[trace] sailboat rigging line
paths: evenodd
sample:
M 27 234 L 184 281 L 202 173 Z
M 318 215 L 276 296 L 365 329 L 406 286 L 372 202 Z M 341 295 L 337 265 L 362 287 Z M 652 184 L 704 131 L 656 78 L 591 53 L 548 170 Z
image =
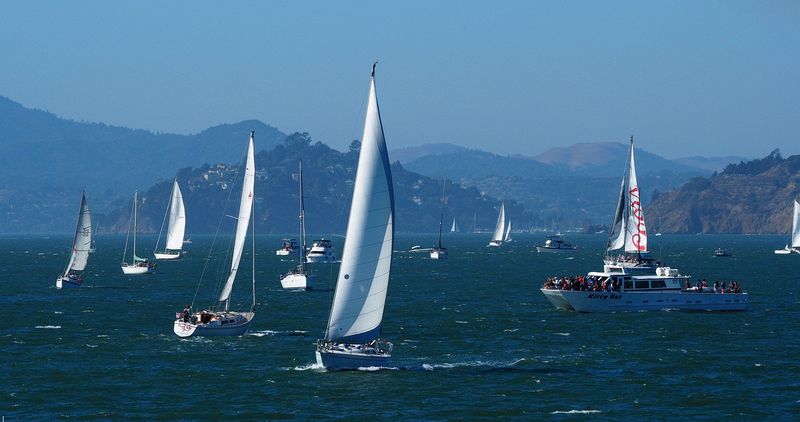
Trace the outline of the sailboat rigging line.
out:
M 164 226 L 167 220 L 167 216 L 169 215 L 170 211 L 170 206 L 169 206 L 172 201 L 172 195 L 170 192 L 170 198 L 167 205 L 164 216 L 157 240 L 156 245 L 154 250 L 158 252 L 158 246 L 160 242 L 161 235 L 163 231 Z M 165 252 L 166 250 L 166 244 L 165 246 Z
M 133 206 L 131 213 L 131 216 L 129 216 L 129 225 L 128 230 L 126 236 L 126 240 L 123 255 L 122 261 L 124 265 L 125 260 L 125 257 L 127 253 L 127 248 L 131 230 L 131 226 L 133 225 L 133 221 L 132 216 L 136 205 L 134 199 Z
M 222 224 L 226 216 L 224 215 L 220 217 L 208 254 L 205 259 L 203 268 L 191 303 L 192 309 L 194 306 L 198 292 L 208 268 L 209 262 L 210 262 Z M 229 190 L 229 194 L 226 199 L 223 209 L 228 209 L 228 204 L 229 206 L 231 196 L 234 190 L 233 187 Z M 234 183 L 239 173 L 240 169 L 237 169 L 236 173 L 234 176 Z M 215 290 L 219 290 L 220 281 L 218 280 Z M 228 251 L 230 248 L 229 244 Z

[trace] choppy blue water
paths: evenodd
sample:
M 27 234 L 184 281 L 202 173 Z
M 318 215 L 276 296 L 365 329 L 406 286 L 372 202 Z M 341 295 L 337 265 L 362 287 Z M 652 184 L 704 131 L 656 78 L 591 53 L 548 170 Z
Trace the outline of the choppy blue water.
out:
M 310 292 L 282 292 L 277 275 L 292 265 L 274 254 L 281 238 L 258 236 L 258 313 L 249 333 L 244 337 L 179 339 L 172 332 L 173 315 L 192 300 L 211 238 L 195 238 L 189 254 L 183 261 L 161 263 L 155 276 L 124 277 L 119 268 L 124 237 L 99 238 L 83 288 L 55 290 L 54 281 L 66 262 L 70 237 L 0 237 L 0 280 L 2 374 L 0 410 L 6 421 L 56 418 L 259 419 L 362 418 L 433 420 L 507 417 L 529 419 L 633 418 L 637 419 L 722 418 L 794 418 L 800 411 L 800 255 L 776 256 L 771 250 L 782 247 L 787 239 L 777 236 L 651 236 L 654 254 L 683 273 L 699 277 L 740 281 L 749 293 L 751 310 L 743 313 L 640 312 L 608 314 L 582 314 L 555 310 L 537 289 L 548 274 L 579 274 L 600 268 L 604 236 L 571 236 L 581 249 L 573 257 L 537 254 L 533 246 L 545 236 L 517 234 L 514 242 L 499 249 L 485 248 L 488 235 L 461 234 L 446 237 L 451 259 L 435 262 L 420 254 L 396 253 L 385 315 L 384 336 L 395 343 L 393 369 L 328 373 L 314 366 L 314 344 L 326 324 L 336 265 L 317 264 L 318 288 Z M 397 250 L 433 243 L 433 236 L 399 235 Z M 214 277 L 197 292 L 197 306 L 211 303 L 217 291 Z M 238 282 L 233 302 L 248 302 L 250 285 Z M 712 258 L 714 248 L 724 246 L 734 253 L 732 258 Z M 139 245 L 151 245 L 156 239 L 143 238 Z

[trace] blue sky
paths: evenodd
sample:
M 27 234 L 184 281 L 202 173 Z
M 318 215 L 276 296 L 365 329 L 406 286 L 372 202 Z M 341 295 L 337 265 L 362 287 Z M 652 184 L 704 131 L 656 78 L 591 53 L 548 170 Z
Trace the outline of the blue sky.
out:
M 314 138 L 341 149 L 361 135 L 371 62 L 379 58 L 378 91 L 389 148 L 435 142 L 448 142 L 505 154 L 530 154 L 579 142 L 624 141 L 633 133 L 640 148 L 671 158 L 693 155 L 762 157 L 777 147 L 787 155 L 800 153 L 800 1 L 504 1 L 307 2 L 303 1 L 204 2 L 92 1 L 60 2 L 5 1 L 0 4 L 0 93 L 30 107 L 45 109 L 63 117 L 166 132 L 193 133 L 219 123 L 256 118 L 287 132 L 308 131 Z

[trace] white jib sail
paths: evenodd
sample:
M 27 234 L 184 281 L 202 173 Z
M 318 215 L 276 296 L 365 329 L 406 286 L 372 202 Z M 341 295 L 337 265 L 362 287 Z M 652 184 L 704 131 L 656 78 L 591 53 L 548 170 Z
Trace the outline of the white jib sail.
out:
M 796 199 L 794 202 L 793 216 L 792 233 L 792 247 L 796 248 L 800 247 L 800 203 Z
M 625 252 L 642 252 L 647 251 L 647 234 L 643 212 L 643 208 L 640 197 L 640 192 L 638 186 L 635 169 L 633 140 L 631 139 L 627 193 L 628 201 L 628 209 L 625 245 Z
M 80 210 L 75 234 L 72 247 L 71 257 L 64 274 L 68 274 L 70 270 L 78 271 L 82 271 L 86 268 L 92 241 L 92 234 L 91 219 L 89 210 L 85 195 L 82 195 Z
M 505 227 L 505 218 L 504 203 L 501 203 L 501 206 L 498 218 L 492 239 L 494 241 L 502 241 Z
M 175 180 L 173 187 L 170 208 L 166 247 L 167 250 L 181 250 L 182 248 L 186 222 L 185 209 L 181 192 L 177 180 Z
M 453 232 L 457 232 L 458 230 L 457 224 L 456 223 L 456 219 L 454 218 L 452 223 L 450 231 Z
M 377 99 L 373 68 L 365 124 L 354 186 L 354 190 L 340 269 L 326 335 L 327 340 L 358 343 L 369 341 L 379 336 L 387 291 L 392 260 L 393 237 L 394 201 L 391 172 Z
M 239 211 L 237 221 L 237 226 L 234 243 L 230 274 L 220 295 L 219 301 L 228 301 L 242 255 L 251 213 L 254 196 L 255 167 L 254 160 L 254 135 L 251 131 L 245 167 Z

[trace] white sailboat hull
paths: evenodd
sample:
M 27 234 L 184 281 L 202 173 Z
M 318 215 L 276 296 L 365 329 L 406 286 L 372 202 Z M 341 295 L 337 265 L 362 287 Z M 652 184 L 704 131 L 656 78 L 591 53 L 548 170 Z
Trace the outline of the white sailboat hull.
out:
M 218 320 L 203 324 L 202 323 L 194 324 L 190 322 L 183 322 L 182 319 L 175 320 L 173 329 L 174 333 L 180 337 L 203 336 L 238 336 L 246 333 L 254 317 L 255 312 L 227 312 L 225 315 L 233 321 L 229 323 L 223 323 L 223 320 Z
M 124 274 L 129 275 L 149 274 L 153 273 L 153 268 L 149 266 L 124 265 L 123 265 L 121 268 Z
M 498 247 L 502 246 L 503 242 L 501 241 L 493 241 L 495 240 L 491 241 L 490 242 L 487 246 L 488 247 Z
M 788 255 L 794 252 L 795 253 L 800 253 L 800 249 L 791 248 L 787 246 L 783 249 L 775 250 L 774 253 L 780 255 Z
M 293 251 L 281 249 L 280 250 L 276 250 L 276 256 L 282 256 L 295 255 L 299 254 L 299 250 L 291 250 Z
M 448 259 L 447 258 L 448 254 L 449 253 L 445 250 L 434 249 L 430 251 L 430 258 L 436 260 Z
M 77 278 L 63 277 L 63 276 L 56 279 L 55 286 L 58 289 L 66 288 L 79 287 L 82 285 L 82 279 Z
M 573 247 L 565 247 L 557 248 L 542 246 L 536 246 L 537 253 L 571 253 L 576 252 L 577 248 Z
M 282 278 L 280 281 L 283 289 L 292 290 L 312 290 L 315 279 L 315 276 L 307 274 L 289 274 Z
M 329 370 L 356 370 L 360 368 L 379 367 L 387 367 L 390 363 L 391 359 L 391 355 L 387 353 L 383 354 L 365 353 L 356 351 L 332 350 L 326 350 L 324 351 L 316 350 L 316 360 L 318 364 Z
M 161 260 L 176 260 L 181 258 L 182 257 L 182 253 L 178 251 L 179 252 L 154 252 L 154 255 L 156 259 Z
M 566 310 L 574 310 L 580 312 L 654 311 L 663 310 L 698 311 L 743 311 L 748 309 L 748 293 L 721 293 L 678 291 L 620 292 L 561 290 L 540 288 L 545 296 L 556 308 Z

